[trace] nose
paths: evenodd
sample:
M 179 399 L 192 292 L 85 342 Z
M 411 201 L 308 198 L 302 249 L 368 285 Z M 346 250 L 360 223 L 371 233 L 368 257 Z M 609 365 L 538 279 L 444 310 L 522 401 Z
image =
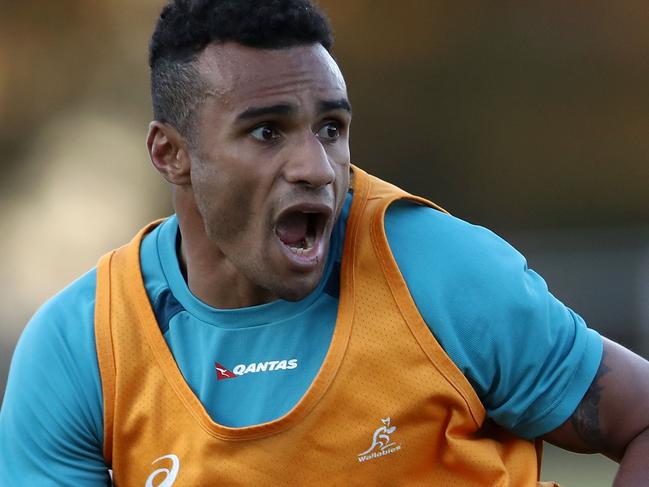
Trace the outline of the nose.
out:
M 335 173 L 326 151 L 322 144 L 314 133 L 308 133 L 296 144 L 284 166 L 284 175 L 286 180 L 291 183 L 304 185 L 317 188 L 332 184 L 335 178 Z

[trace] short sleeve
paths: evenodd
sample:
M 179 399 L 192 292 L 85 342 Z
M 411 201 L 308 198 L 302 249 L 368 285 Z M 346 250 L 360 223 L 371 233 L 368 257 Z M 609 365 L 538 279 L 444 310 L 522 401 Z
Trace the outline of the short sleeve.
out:
M 24 331 L 15 350 L 0 416 L 0 485 L 34 485 L 45 486 L 74 485 L 87 486 L 110 485 L 110 478 L 102 456 L 102 396 L 94 340 L 94 289 L 95 275 L 94 271 L 84 276 L 47 303 L 37 312 Z
M 596 332 L 588 328 L 582 319 L 550 293 L 544 280 L 528 266 L 523 256 L 492 232 L 432 209 L 399 201 L 387 210 L 385 225 L 390 247 L 413 298 L 423 318 L 442 347 L 471 383 L 486 409 L 489 418 L 522 437 L 535 438 L 558 427 L 572 414 L 590 386 L 601 360 L 602 340 Z

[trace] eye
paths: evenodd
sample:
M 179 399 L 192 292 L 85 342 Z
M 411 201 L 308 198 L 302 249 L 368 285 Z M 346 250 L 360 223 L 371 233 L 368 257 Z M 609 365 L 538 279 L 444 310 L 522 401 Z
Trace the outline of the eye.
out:
M 318 138 L 324 141 L 333 141 L 337 140 L 340 136 L 341 132 L 341 124 L 338 122 L 329 122 L 321 127 L 316 134 Z
M 268 124 L 264 124 L 257 127 L 250 132 L 250 135 L 254 138 L 259 141 L 266 142 L 271 142 L 276 140 L 280 138 L 279 131 L 275 129 L 275 128 Z

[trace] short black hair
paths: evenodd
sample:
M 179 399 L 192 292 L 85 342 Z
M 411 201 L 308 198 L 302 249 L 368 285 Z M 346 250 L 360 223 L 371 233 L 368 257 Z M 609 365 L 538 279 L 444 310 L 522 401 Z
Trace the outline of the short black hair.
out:
M 173 0 L 164 7 L 157 22 L 149 47 L 149 64 L 151 71 L 151 88 L 154 119 L 171 125 L 191 141 L 194 121 L 191 113 L 204 95 L 205 90 L 196 65 L 199 54 L 211 43 L 235 42 L 248 47 L 275 49 L 318 43 L 329 51 L 333 41 L 329 20 L 320 9 L 309 0 Z

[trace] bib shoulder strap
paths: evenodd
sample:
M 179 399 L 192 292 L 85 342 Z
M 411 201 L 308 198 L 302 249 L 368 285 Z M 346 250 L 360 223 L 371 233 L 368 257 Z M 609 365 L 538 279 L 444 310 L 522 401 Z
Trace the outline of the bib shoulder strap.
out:
M 102 387 L 104 432 L 103 451 L 105 462 L 110 467 L 112 463 L 115 399 L 116 370 L 115 361 L 113 309 L 115 305 L 113 297 L 117 284 L 119 290 L 119 280 L 124 278 L 126 268 L 139 266 L 139 252 L 143 237 L 163 221 L 158 220 L 144 227 L 128 244 L 103 256 L 97 266 L 97 275 L 95 305 L 95 331 L 96 349 Z
M 95 309 L 95 335 L 97 356 L 101 379 L 103 402 L 104 437 L 103 448 L 104 459 L 110 468 L 112 461 L 112 443 L 115 379 L 115 364 L 113 350 L 110 316 L 110 298 L 111 290 L 110 267 L 115 251 L 111 251 L 100 259 L 97 268 L 97 279 Z

